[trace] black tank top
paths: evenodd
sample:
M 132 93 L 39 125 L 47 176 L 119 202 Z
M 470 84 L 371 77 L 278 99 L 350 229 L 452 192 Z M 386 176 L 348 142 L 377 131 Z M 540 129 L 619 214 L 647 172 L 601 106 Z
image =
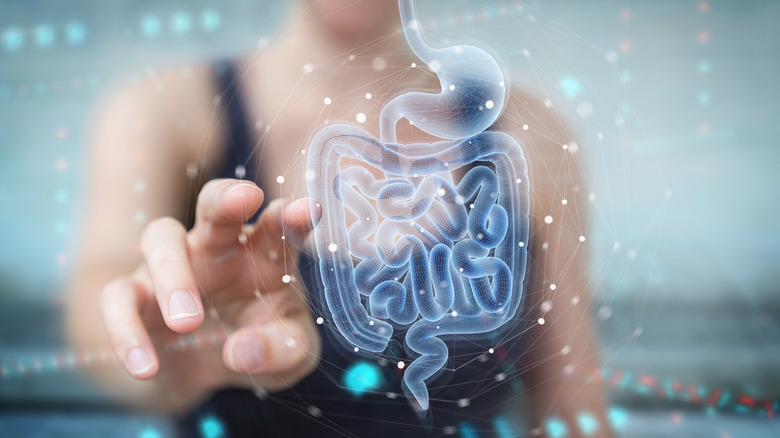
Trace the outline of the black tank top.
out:
M 270 394 L 262 394 L 246 389 L 225 388 L 216 392 L 206 401 L 178 419 L 179 429 L 183 437 L 326 437 L 330 436 L 407 438 L 436 436 L 487 437 L 504 437 L 523 434 L 528 430 L 520 420 L 516 401 L 525 390 L 521 381 L 517 376 L 524 351 L 511 342 L 489 355 L 485 345 L 474 347 L 449 344 L 453 361 L 446 366 L 458 372 L 446 372 L 429 386 L 431 401 L 428 419 L 420 419 L 406 400 L 401 385 L 402 371 L 392 362 L 354 354 L 337 340 L 337 333 L 318 325 L 323 344 L 321 361 L 314 372 L 289 389 Z M 239 88 L 234 65 L 228 61 L 214 64 L 214 76 L 221 94 L 220 102 L 225 115 L 227 149 L 222 169 L 216 177 L 235 178 L 240 175 L 261 185 L 262 180 L 251 161 L 255 138 Z M 302 252 L 299 261 L 299 276 L 306 286 L 313 308 L 326 314 L 320 297 L 321 283 L 314 258 Z M 379 384 L 371 391 L 360 393 L 350 387 L 349 376 L 366 371 L 366 366 Z M 402 338 L 395 341 L 386 354 L 403 356 Z M 503 335 L 508 339 L 515 335 L 510 332 Z

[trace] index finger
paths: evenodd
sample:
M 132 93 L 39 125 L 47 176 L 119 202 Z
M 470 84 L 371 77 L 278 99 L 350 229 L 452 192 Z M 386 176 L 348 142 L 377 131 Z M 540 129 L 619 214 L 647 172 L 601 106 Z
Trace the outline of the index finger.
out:
M 198 196 L 195 225 L 189 237 L 196 240 L 201 246 L 208 248 L 217 248 L 236 243 L 244 223 L 251 218 L 263 203 L 264 195 L 261 189 L 251 181 L 228 179 L 214 179 L 205 185 Z

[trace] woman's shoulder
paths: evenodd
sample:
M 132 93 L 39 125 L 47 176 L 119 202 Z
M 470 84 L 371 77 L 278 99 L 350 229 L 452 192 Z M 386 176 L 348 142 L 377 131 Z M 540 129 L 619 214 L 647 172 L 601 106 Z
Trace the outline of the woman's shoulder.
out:
M 221 138 L 221 128 L 218 115 L 220 96 L 219 82 L 215 79 L 221 64 L 210 63 L 193 66 L 170 67 L 162 70 L 151 70 L 142 75 L 117 80 L 97 105 L 97 128 L 106 127 L 113 129 L 126 128 L 145 133 L 150 137 L 161 140 L 172 147 L 180 147 L 186 155 L 197 153 L 206 144 L 212 143 Z

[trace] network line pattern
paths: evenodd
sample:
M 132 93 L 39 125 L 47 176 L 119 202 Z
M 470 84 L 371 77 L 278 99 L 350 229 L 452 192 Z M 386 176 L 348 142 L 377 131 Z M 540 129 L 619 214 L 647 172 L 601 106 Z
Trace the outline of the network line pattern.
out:
M 406 330 L 404 342 L 409 353 L 416 358 L 404 371 L 403 386 L 408 398 L 423 411 L 429 409 L 428 383 L 447 363 L 449 352 L 442 335 L 492 335 L 514 318 L 521 302 L 529 239 L 529 187 L 526 162 L 519 144 L 506 133 L 486 131 L 500 116 L 506 92 L 502 72 L 495 60 L 485 50 L 465 45 L 436 49 L 427 46 L 420 35 L 411 0 L 399 0 L 403 32 L 414 53 L 438 75 L 442 91 L 438 94 L 409 92 L 392 99 L 381 111 L 379 141 L 358 127 L 342 124 L 327 126 L 316 135 L 309 148 L 306 175 L 325 304 L 340 335 L 356 350 L 383 353 L 395 331 Z M 432 143 L 398 144 L 394 128 L 403 117 L 423 131 L 444 140 Z

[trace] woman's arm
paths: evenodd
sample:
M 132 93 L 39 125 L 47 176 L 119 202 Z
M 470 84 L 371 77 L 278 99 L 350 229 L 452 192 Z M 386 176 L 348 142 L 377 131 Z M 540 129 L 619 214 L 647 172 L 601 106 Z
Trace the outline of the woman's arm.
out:
M 533 415 L 536 425 L 542 429 L 545 421 L 554 415 L 566 423 L 571 436 L 580 436 L 578 417 L 591 414 L 599 423 L 600 431 L 586 436 L 611 436 L 602 388 L 588 379 L 599 366 L 596 337 L 589 314 L 590 292 L 586 269 L 588 212 L 587 190 L 578 156 L 562 146 L 572 141 L 559 116 L 536 100 L 522 95 L 509 100 L 500 123 L 500 129 L 510 133 L 522 146 L 529 166 L 529 182 L 531 186 L 531 253 L 529 258 L 532 283 L 528 285 L 527 293 L 530 316 L 538 325 L 528 332 L 530 368 L 525 381 L 532 393 Z
M 94 124 L 89 153 L 86 207 L 83 215 L 79 250 L 68 297 L 67 316 L 67 330 L 73 346 L 77 350 L 111 349 L 100 312 L 99 299 L 101 291 L 111 280 L 129 274 L 142 263 L 139 241 L 142 230 L 152 218 L 168 216 L 184 221 L 198 189 L 186 175 L 187 163 L 194 162 L 197 155 L 196 149 L 209 134 L 211 91 L 195 79 L 176 78 L 172 80 L 155 79 L 141 82 L 121 91 L 100 107 Z M 122 400 L 149 403 L 159 403 L 164 400 L 157 382 L 140 382 L 130 378 L 117 361 L 95 368 L 95 374 L 108 390 L 120 396 Z M 205 147 L 204 158 L 211 159 L 215 148 Z M 207 111 L 197 111 L 198 107 L 205 107 Z

